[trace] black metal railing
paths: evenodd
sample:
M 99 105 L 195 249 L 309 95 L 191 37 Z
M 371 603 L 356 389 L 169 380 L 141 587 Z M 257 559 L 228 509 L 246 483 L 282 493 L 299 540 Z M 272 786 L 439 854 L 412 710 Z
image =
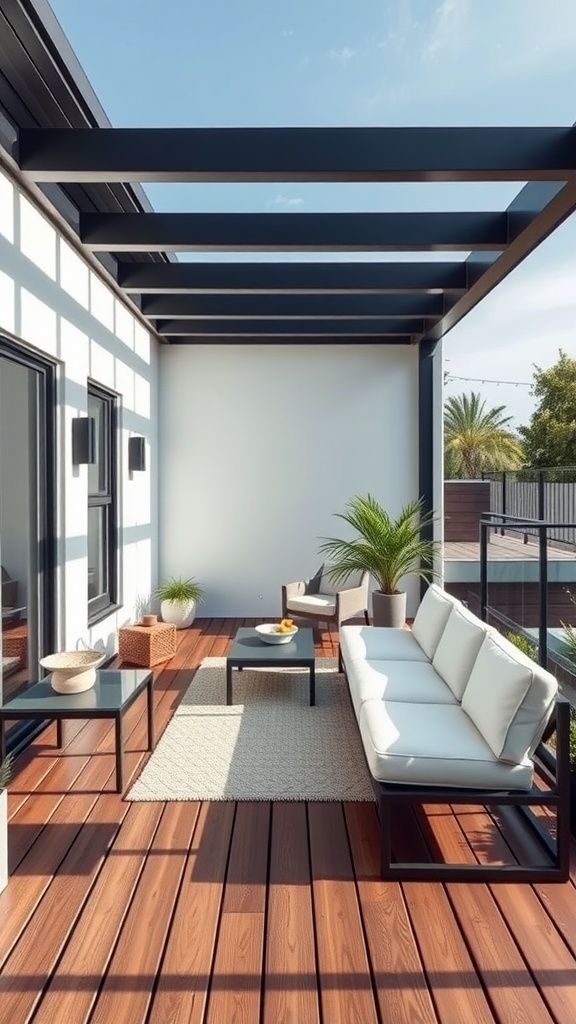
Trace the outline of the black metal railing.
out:
M 561 522 L 524 518 L 507 513 L 491 512 L 482 515 L 480 522 L 480 617 L 486 622 L 490 617 L 507 629 L 518 631 L 528 639 L 537 642 L 539 663 L 548 667 L 549 656 L 550 620 L 549 612 L 550 554 L 552 541 L 552 555 L 557 545 L 556 537 L 576 533 L 576 521 Z M 537 538 L 537 553 L 528 564 L 537 565 L 536 579 L 531 578 L 528 585 L 537 587 L 537 626 L 529 631 L 525 624 L 505 613 L 490 601 L 489 558 L 489 538 L 491 530 L 503 528 L 509 533 L 524 534 L 528 531 Z M 576 681 L 576 665 L 555 651 L 552 657 L 556 665 L 561 665 Z M 559 563 L 570 567 L 571 561 L 565 547 L 562 551 L 563 561 Z M 523 582 L 517 581 L 510 585 L 520 588 L 526 586 Z M 576 549 L 574 555 L 574 582 L 576 585 Z M 561 587 L 571 600 L 569 586 Z

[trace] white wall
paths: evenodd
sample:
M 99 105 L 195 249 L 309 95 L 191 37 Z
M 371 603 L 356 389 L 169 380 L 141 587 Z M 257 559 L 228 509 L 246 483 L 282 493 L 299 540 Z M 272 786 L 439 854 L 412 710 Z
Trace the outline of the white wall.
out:
M 319 535 L 341 534 L 344 526 L 333 516 L 352 494 L 372 492 L 395 514 L 405 502 L 418 496 L 418 348 L 354 346 L 224 346 L 170 347 L 161 350 L 160 484 L 161 494 L 160 561 L 162 574 L 196 575 L 207 589 L 205 615 L 254 616 L 279 613 L 281 583 L 311 574 L 321 562 L 318 553 Z M 414 611 L 418 585 L 409 584 L 409 613 Z
M 57 455 L 57 646 L 74 647 L 80 638 L 111 651 L 115 650 L 117 626 L 132 619 L 141 602 L 147 600 L 157 581 L 157 343 L 128 308 L 40 211 L 21 193 L 8 176 L 0 173 L 0 331 L 49 356 L 57 367 L 58 394 Z M 87 411 L 87 378 L 117 392 L 120 399 L 119 472 L 121 608 L 89 630 L 87 620 L 87 468 L 72 466 L 71 420 Z M 147 438 L 147 471 L 128 476 L 127 441 L 133 433 Z

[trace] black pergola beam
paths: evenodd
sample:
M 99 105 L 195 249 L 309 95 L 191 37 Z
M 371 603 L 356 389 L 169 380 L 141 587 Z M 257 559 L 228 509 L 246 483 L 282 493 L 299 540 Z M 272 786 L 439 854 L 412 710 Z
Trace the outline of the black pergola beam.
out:
M 347 335 L 328 333 L 300 334 L 293 335 L 278 333 L 267 335 L 224 335 L 172 336 L 163 339 L 171 345 L 273 345 L 312 345 L 316 344 L 331 347 L 335 345 L 348 345 L 356 343 L 360 345 L 414 345 L 414 337 L 409 334 L 390 335 L 362 334 Z
M 439 251 L 499 250 L 505 248 L 509 240 L 507 214 L 500 212 L 430 212 L 424 213 L 347 213 L 273 214 L 155 213 L 121 214 L 81 213 L 80 232 L 81 241 L 94 251 L 146 252 L 155 251 Z
M 422 128 L 366 128 L 45 128 L 20 130 L 18 151 L 20 168 L 38 182 L 114 182 L 149 181 L 233 182 L 492 181 L 558 180 L 576 173 L 576 133 L 572 127 L 546 127 Z
M 421 334 L 432 324 L 424 320 L 391 320 L 319 319 L 294 321 L 288 320 L 262 319 L 258 320 L 174 319 L 158 321 L 156 328 L 160 336 L 187 336 L 226 335 L 241 336 L 285 334 L 293 335 L 338 334 L 353 336 L 363 334 L 385 336 L 404 334 Z
M 208 263 L 189 262 L 181 263 L 129 263 L 120 261 L 118 265 L 118 283 L 128 293 L 176 294 L 180 293 L 226 295 L 302 294 L 329 295 L 334 292 L 345 295 L 370 294 L 403 294 L 446 292 L 462 293 L 468 285 L 466 262 L 352 262 L 324 263 L 316 262 L 244 263 L 230 262 Z
M 507 212 L 511 234 L 510 245 L 501 253 L 493 253 L 493 257 L 484 262 L 483 257 L 489 254 L 472 254 L 466 262 L 469 287 L 426 334 L 421 340 L 432 341 L 440 339 L 489 293 L 543 241 L 576 210 L 576 181 L 569 182 L 530 182 L 522 189 L 509 206 Z
M 262 318 L 294 320 L 309 319 L 335 319 L 346 318 L 373 319 L 390 317 L 408 319 L 443 316 L 446 308 L 444 295 L 327 295 L 142 295 L 141 310 L 146 317 L 161 319 L 171 318 L 258 319 Z

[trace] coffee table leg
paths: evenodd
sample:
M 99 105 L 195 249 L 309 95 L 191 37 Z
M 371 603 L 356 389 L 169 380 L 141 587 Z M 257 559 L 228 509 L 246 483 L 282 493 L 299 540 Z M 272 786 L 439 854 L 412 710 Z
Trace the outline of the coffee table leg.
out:
M 63 720 L 58 718 L 56 722 L 57 732 L 57 748 L 62 749 L 64 744 L 63 741 Z
M 124 778 L 124 771 L 123 736 L 123 722 L 121 712 L 116 716 L 115 723 L 116 766 L 116 790 L 119 794 L 123 792 Z
M 226 667 L 226 701 L 227 705 L 232 705 L 232 668 L 231 663 L 227 660 Z
M 313 662 L 310 667 L 310 706 L 315 706 L 315 665 Z
M 6 757 L 6 730 L 5 719 L 2 719 L 0 726 L 0 764 L 4 761 Z
M 154 720 L 154 707 L 153 684 L 153 678 L 151 678 L 147 687 L 147 705 L 148 727 L 148 749 L 153 752 L 155 745 Z

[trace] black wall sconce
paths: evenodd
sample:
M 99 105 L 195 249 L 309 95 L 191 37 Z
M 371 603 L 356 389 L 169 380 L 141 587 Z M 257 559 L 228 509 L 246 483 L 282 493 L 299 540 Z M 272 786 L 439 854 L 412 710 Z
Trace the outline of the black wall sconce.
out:
M 131 436 L 128 441 L 128 463 L 129 473 L 138 472 L 146 470 L 146 459 L 145 438 L 142 436 Z
M 92 464 L 96 462 L 96 442 L 95 419 L 91 417 L 78 417 L 72 420 L 72 461 L 74 465 L 88 464 Z

